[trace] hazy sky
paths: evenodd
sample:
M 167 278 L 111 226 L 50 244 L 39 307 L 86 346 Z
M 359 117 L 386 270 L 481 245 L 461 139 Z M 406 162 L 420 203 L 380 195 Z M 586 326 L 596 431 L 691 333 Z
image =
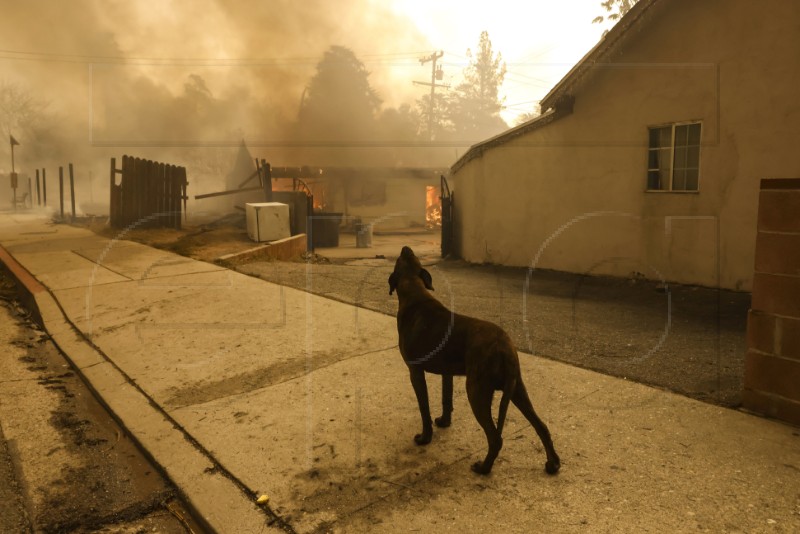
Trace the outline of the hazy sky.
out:
M 0 0 L 4 23 L 0 21 L 0 76 L 25 79 L 41 71 L 68 72 L 84 81 L 87 70 L 119 64 L 119 57 L 136 58 L 136 63 L 158 63 L 157 67 L 123 65 L 126 70 L 139 69 L 169 85 L 174 64 L 214 64 L 215 71 L 243 79 L 262 62 L 280 62 L 291 78 L 308 76 L 322 51 L 333 43 L 352 48 L 373 73 L 371 79 L 388 105 L 396 105 L 426 91 L 411 84 L 412 79 L 427 80 L 431 69 L 418 63 L 419 56 L 443 49 L 444 83 L 456 81 L 466 60 L 465 50 L 476 45 L 481 30 L 487 30 L 494 45 L 508 63 L 508 75 L 504 90 L 510 109 L 504 114 L 507 119 L 530 108 L 599 38 L 604 28 L 590 21 L 601 12 L 598 0 L 331 0 L 107 0 Z M 183 80 L 183 67 L 175 69 L 175 80 Z
M 430 64 L 420 65 L 419 57 L 442 49 L 443 83 L 457 84 L 467 60 L 466 49 L 476 47 L 481 31 L 487 30 L 495 50 L 501 52 L 509 70 L 502 91 L 507 107 L 502 116 L 512 125 L 518 115 L 534 110 L 537 101 L 598 41 L 605 27 L 590 22 L 603 11 L 597 0 L 49 0 L 0 0 L 0 82 L 14 82 L 44 103 L 57 118 L 58 148 L 28 145 L 18 155 L 40 166 L 44 159 L 74 158 L 105 141 L 134 142 L 163 139 L 209 142 L 280 138 L 281 127 L 296 116 L 302 95 L 324 51 L 333 44 L 351 48 L 371 72 L 370 81 L 387 106 L 396 107 L 427 94 L 428 90 L 411 82 L 430 80 Z M 194 106 L 208 95 L 214 101 L 213 114 L 194 113 Z M 18 131 L 17 137 L 24 142 L 25 131 Z M 99 159 L 86 153 L 87 162 Z
M 425 37 L 432 47 L 445 51 L 444 62 L 447 75 L 457 77 L 466 59 L 464 55 L 466 49 L 475 47 L 481 31 L 488 30 L 494 49 L 501 52 L 508 65 L 508 72 L 503 89 L 509 107 L 503 115 L 507 122 L 513 122 L 516 115 L 531 110 L 532 102 L 540 99 L 600 38 L 607 25 L 591 24 L 592 19 L 603 12 L 599 0 L 432 0 L 391 0 L 392 10 L 407 17 Z M 425 74 L 418 66 L 419 75 Z

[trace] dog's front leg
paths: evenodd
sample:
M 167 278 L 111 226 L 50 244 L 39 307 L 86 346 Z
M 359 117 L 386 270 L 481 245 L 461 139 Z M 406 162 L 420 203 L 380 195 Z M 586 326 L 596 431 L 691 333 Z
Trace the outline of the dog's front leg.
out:
M 416 395 L 422 421 L 422 433 L 415 435 L 414 440 L 417 445 L 424 445 L 430 443 L 432 436 L 432 423 L 429 406 L 427 386 L 424 371 L 421 367 L 415 366 L 413 364 L 409 366 L 411 382 Z
M 453 375 L 442 374 L 442 416 L 435 419 L 435 425 L 441 428 L 449 427 L 451 423 L 451 415 L 453 408 Z

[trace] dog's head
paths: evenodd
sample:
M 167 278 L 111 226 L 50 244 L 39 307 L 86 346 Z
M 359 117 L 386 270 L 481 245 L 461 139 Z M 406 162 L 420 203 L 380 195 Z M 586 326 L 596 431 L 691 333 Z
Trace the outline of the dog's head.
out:
M 392 295 L 403 277 L 408 277 L 414 279 L 420 279 L 427 290 L 434 290 L 432 283 L 432 278 L 430 274 L 426 269 L 422 267 L 420 262 L 410 247 L 404 246 L 399 257 L 397 258 L 394 270 L 388 279 L 389 287 L 389 294 Z

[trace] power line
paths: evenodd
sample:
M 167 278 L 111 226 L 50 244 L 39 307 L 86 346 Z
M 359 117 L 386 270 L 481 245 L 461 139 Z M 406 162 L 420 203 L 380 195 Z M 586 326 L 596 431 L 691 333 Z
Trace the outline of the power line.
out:
M 319 56 L 313 56 L 250 58 L 196 57 L 148 57 L 93 54 L 72 54 L 0 49 L 0 58 L 13 60 L 76 63 L 109 62 L 144 64 L 176 63 L 191 66 L 195 64 L 227 65 L 270 64 L 316 64 L 319 60 Z M 398 52 L 394 53 L 368 54 L 357 56 L 367 63 L 381 63 L 397 61 L 406 58 L 410 61 L 418 56 L 420 52 Z

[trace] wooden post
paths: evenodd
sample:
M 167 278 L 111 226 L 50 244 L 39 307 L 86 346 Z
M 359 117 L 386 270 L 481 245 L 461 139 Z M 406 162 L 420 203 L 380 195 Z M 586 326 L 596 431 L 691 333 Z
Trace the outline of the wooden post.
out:
M 183 201 L 183 209 L 184 217 L 187 216 L 186 212 L 186 208 L 188 181 L 186 175 L 186 167 L 179 167 L 178 178 L 178 189 L 180 198 L 178 202 Z M 179 212 L 177 222 L 177 229 L 180 230 L 181 228 L 180 205 L 179 203 Z
M 74 192 L 74 183 L 73 168 L 73 164 L 69 162 L 68 166 L 69 172 L 70 190 L 71 202 L 71 206 L 72 222 L 74 222 L 76 217 L 75 199 Z
M 44 167 L 42 170 L 42 184 L 43 200 L 43 204 L 46 208 L 47 202 L 46 204 L 47 199 L 46 190 L 47 192 L 46 183 L 46 170 Z
M 130 225 L 139 218 L 139 202 L 141 194 L 141 168 L 143 164 L 142 160 L 138 158 L 132 157 L 131 162 L 132 169 L 130 175 L 130 187 L 131 193 L 128 207 L 130 213 L 125 224 Z
M 59 183 L 60 205 L 60 216 L 63 221 L 64 218 L 64 202 L 63 171 L 63 167 L 59 166 Z
M 131 200 L 133 179 L 132 174 L 132 158 L 129 156 L 123 156 L 122 161 L 122 170 L 119 190 L 120 194 L 118 207 L 119 213 L 119 227 L 121 228 L 128 225 L 128 212 Z
M 157 193 L 154 189 L 154 178 L 156 174 L 156 169 L 157 165 L 151 160 L 146 160 L 143 175 L 143 185 L 142 210 L 140 217 L 148 218 L 146 226 L 151 227 L 156 226 L 154 218 L 152 217 L 155 212 L 153 201 Z
M 271 176 L 271 166 L 263 158 L 261 161 L 261 168 L 263 179 L 262 185 L 263 185 L 265 196 L 265 202 L 273 202 L 273 196 Z
M 119 210 L 119 228 L 126 227 L 130 222 L 130 212 L 132 201 L 134 178 L 133 173 L 134 169 L 133 164 L 133 158 L 129 156 L 123 156 L 122 161 L 122 169 L 120 185 Z
M 149 187 L 149 180 L 148 182 L 150 171 L 151 161 L 142 159 L 140 160 L 141 166 L 140 171 L 138 174 L 137 178 L 140 182 L 140 187 L 139 210 L 137 220 L 142 220 L 150 214 L 148 209 Z M 148 223 L 140 223 L 146 225 L 147 227 Z
M 127 221 L 126 220 L 126 225 L 132 224 L 136 221 L 138 221 L 140 217 L 142 190 L 142 174 L 144 163 L 140 158 L 132 158 L 131 187 L 131 193 L 129 207 L 131 211 Z
M 123 159 L 122 188 L 122 202 L 121 207 L 123 215 L 121 221 L 121 226 L 128 227 L 135 219 L 135 215 L 137 192 L 137 159 L 131 156 L 125 156 Z
M 162 163 L 158 163 L 157 168 L 157 196 L 156 200 L 157 210 L 159 214 L 158 221 L 158 226 L 169 226 L 169 210 L 167 202 L 167 191 L 166 187 L 167 183 L 167 179 L 168 165 Z
M 151 183 L 151 177 L 153 173 L 152 166 L 153 162 L 149 160 L 144 160 L 143 163 L 142 174 L 140 175 L 142 182 L 142 195 L 140 201 L 140 218 L 145 218 L 152 214 L 152 210 L 150 206 L 150 202 L 152 198 Z M 146 226 L 152 226 L 152 220 L 148 219 Z
M 110 190 L 109 205 L 109 222 L 112 227 L 117 227 L 117 209 L 118 211 L 117 201 L 118 197 L 116 193 L 115 175 L 116 173 L 116 158 L 110 158 L 110 184 L 109 192 Z
M 176 166 L 170 166 L 168 178 L 169 196 L 169 208 L 171 215 L 169 222 L 170 227 L 177 229 L 180 229 L 181 204 L 180 195 L 179 174 L 179 168 Z
M 174 228 L 174 210 L 173 187 L 174 166 L 169 164 L 165 164 L 163 180 L 163 203 L 165 214 L 163 221 L 164 226 L 171 228 Z
M 36 182 L 37 202 L 37 206 L 41 206 L 41 197 L 40 180 L 40 176 L 39 169 L 36 169 Z
M 264 187 L 262 173 L 261 166 L 259 161 L 258 158 L 255 158 L 256 170 L 256 174 L 258 178 L 259 182 L 259 186 L 262 188 Z

